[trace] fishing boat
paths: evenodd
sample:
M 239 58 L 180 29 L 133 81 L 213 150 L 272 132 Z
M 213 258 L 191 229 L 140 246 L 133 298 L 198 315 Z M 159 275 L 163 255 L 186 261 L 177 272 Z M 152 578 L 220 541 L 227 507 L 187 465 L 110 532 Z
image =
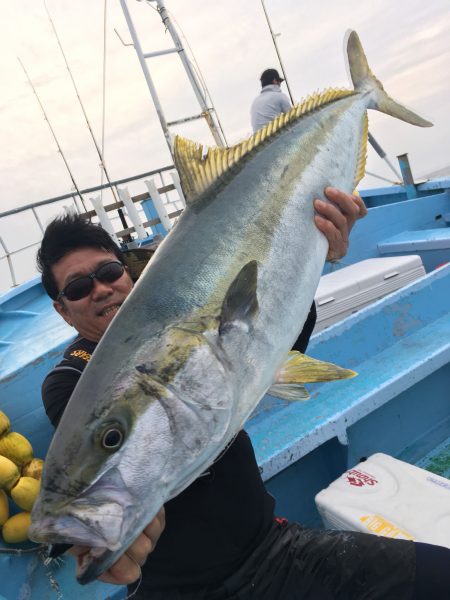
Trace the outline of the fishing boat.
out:
M 371 189 L 360 193 L 373 204 L 367 217 L 355 225 L 349 252 L 342 265 L 326 266 L 322 280 L 341 274 L 347 283 L 346 271 L 366 262 L 412 256 L 422 266 L 411 281 L 394 290 L 388 286 L 378 291 L 375 302 L 365 303 L 368 287 L 349 315 L 342 318 L 342 311 L 336 310 L 334 322 L 313 335 L 307 352 L 315 357 L 345 365 L 360 373 L 354 380 L 311 385 L 311 401 L 303 403 L 291 403 L 266 395 L 246 425 L 253 442 L 263 478 L 276 499 L 278 513 L 311 526 L 323 526 L 314 501 L 315 495 L 345 471 L 372 454 L 381 451 L 450 479 L 450 398 L 448 392 L 450 377 L 450 232 L 450 179 L 421 183 L 415 197 L 407 199 L 405 187 Z M 31 441 L 36 457 L 44 457 L 53 431 L 41 405 L 40 386 L 45 376 L 58 360 L 75 333 L 55 312 L 38 276 L 0 295 L 0 407 L 11 419 L 12 429 L 25 435 Z M 84 588 L 75 583 L 71 557 L 45 567 L 43 553 L 29 542 L 12 549 L 2 542 L 0 556 L 0 569 L 9 573 L 2 590 L 3 598 L 49 599 L 71 597 L 119 600 L 125 597 L 125 590 L 97 583 Z M 157 226 L 163 231 L 160 218 L 152 218 L 142 250 L 163 234 L 149 228 Z M 171 202 L 165 216 L 178 214 Z M 389 203 L 383 201 L 389 193 L 394 200 Z M 391 286 L 395 275 L 391 274 L 386 280 Z
M 313 527 L 324 527 L 314 497 L 343 473 L 375 453 L 384 453 L 450 480 L 450 302 L 450 177 L 416 183 L 410 176 L 406 157 L 400 163 L 404 182 L 394 186 L 359 191 L 369 208 L 369 215 L 354 226 L 349 253 L 340 264 L 326 264 L 316 299 L 320 324 L 310 341 L 309 355 L 341 364 L 358 372 L 356 379 L 310 385 L 311 401 L 291 403 L 266 394 L 246 425 L 254 446 L 264 481 L 277 500 L 277 514 Z M 31 440 L 35 456 L 44 458 L 53 433 L 41 403 L 40 388 L 44 377 L 59 360 L 64 349 L 74 336 L 74 331 L 57 315 L 36 274 L 18 285 L 15 261 L 20 251 L 10 252 L 2 241 L 11 288 L 0 296 L 0 408 L 9 416 L 12 428 Z M 184 198 L 172 166 L 134 178 L 144 180 L 143 192 L 131 198 L 126 190 L 127 180 L 110 183 L 123 191 L 108 212 L 99 204 L 91 215 L 118 238 L 131 257 L 158 246 L 183 208 Z M 1 600 L 51 600 L 77 597 L 81 600 L 120 600 L 126 597 L 126 589 L 97 582 L 83 588 L 75 582 L 73 558 L 67 557 L 48 563 L 44 549 L 28 541 L 13 546 L 0 541 Z M 80 204 L 73 193 L 0 214 L 0 219 L 31 214 L 42 231 L 39 209 L 50 206 L 61 208 L 68 203 L 79 212 Z M 114 224 L 110 217 L 118 210 L 125 211 L 129 222 Z M 82 194 L 96 193 L 98 189 L 82 190 Z M 402 274 L 401 265 L 413 265 Z M 173 172 L 172 184 L 164 179 Z

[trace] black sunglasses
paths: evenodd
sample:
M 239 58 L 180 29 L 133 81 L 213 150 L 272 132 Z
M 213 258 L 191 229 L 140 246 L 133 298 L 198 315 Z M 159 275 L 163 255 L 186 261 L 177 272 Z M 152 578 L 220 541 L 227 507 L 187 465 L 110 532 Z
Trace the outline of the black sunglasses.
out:
M 58 293 L 56 300 L 60 300 L 63 296 L 70 301 L 75 301 L 83 298 L 89 295 L 94 286 L 94 278 L 103 283 L 111 283 L 117 280 L 123 275 L 125 268 L 121 262 L 117 261 L 113 261 L 104 264 L 99 267 L 97 271 L 85 276 L 80 277 L 70 282 L 63 290 Z

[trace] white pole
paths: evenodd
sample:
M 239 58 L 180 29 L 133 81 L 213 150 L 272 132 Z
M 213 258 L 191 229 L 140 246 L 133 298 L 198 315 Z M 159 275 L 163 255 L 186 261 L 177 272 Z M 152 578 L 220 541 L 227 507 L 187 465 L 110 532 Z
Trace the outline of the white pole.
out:
M 159 193 L 155 183 L 153 179 L 150 180 L 145 180 L 145 183 L 149 192 L 150 197 L 154 205 L 159 217 L 160 221 L 167 231 L 171 231 L 172 225 L 165 206 Z
M 168 146 L 171 154 L 173 157 L 173 148 L 171 135 L 168 128 L 166 119 L 154 84 L 147 66 L 142 48 L 140 44 L 139 39 L 128 9 L 127 0 L 120 0 L 120 2 L 133 42 L 147 85 L 151 94 L 156 111 Z
M 138 212 L 134 203 L 132 200 L 127 188 L 118 189 L 119 196 L 123 203 L 126 208 L 129 217 L 132 222 L 136 232 L 138 235 L 138 239 L 142 240 L 148 237 L 148 235 L 143 225 Z
M 106 230 L 117 245 L 120 246 L 120 243 L 117 236 L 114 231 L 112 225 L 102 204 L 101 196 L 95 198 L 91 197 L 90 199 L 96 213 L 100 221 L 101 226 Z
M 182 189 L 178 172 L 174 171 L 173 170 L 170 174 L 173 184 L 179 195 L 179 201 L 181 202 L 183 209 L 186 207 L 186 202 Z

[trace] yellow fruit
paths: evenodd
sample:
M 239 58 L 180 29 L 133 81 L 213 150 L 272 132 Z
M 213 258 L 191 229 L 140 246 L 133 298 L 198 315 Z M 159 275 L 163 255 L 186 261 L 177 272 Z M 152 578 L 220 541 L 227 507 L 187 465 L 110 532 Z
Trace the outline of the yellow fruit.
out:
M 43 459 L 38 458 L 34 458 L 33 460 L 22 469 L 22 476 L 31 477 L 35 479 L 40 480 L 41 479 L 44 463 Z
M 33 458 L 33 451 L 30 442 L 22 435 L 16 432 L 10 432 L 0 438 L 0 454 L 8 458 L 21 467 L 29 463 Z
M 8 498 L 6 494 L 3 490 L 0 490 L 0 526 L 1 526 L 8 520 L 9 516 L 9 507 Z
M 20 472 L 16 464 L 9 459 L 4 456 L 0 456 L 0 488 L 9 491 L 16 483 L 20 477 Z
M 28 532 L 31 522 L 31 516 L 29 512 L 21 512 L 8 519 L 3 526 L 2 531 L 4 541 L 8 543 L 17 543 L 25 541 L 28 539 Z
M 2 436 L 10 431 L 10 423 L 9 419 L 6 414 L 2 411 L 0 411 L 0 436 Z
M 31 477 L 21 477 L 14 487 L 11 489 L 10 494 L 14 502 L 21 508 L 26 511 L 31 511 L 34 503 L 39 494 L 40 488 L 40 481 L 37 480 Z

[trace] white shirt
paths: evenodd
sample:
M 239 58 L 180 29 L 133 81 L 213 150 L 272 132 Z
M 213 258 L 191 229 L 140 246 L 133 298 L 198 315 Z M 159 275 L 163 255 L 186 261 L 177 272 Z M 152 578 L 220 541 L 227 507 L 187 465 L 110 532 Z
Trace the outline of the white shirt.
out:
M 291 104 L 287 96 L 281 92 L 280 86 L 276 84 L 272 84 L 263 87 L 260 93 L 252 103 L 250 112 L 251 116 L 251 123 L 254 133 L 280 114 L 291 109 Z

